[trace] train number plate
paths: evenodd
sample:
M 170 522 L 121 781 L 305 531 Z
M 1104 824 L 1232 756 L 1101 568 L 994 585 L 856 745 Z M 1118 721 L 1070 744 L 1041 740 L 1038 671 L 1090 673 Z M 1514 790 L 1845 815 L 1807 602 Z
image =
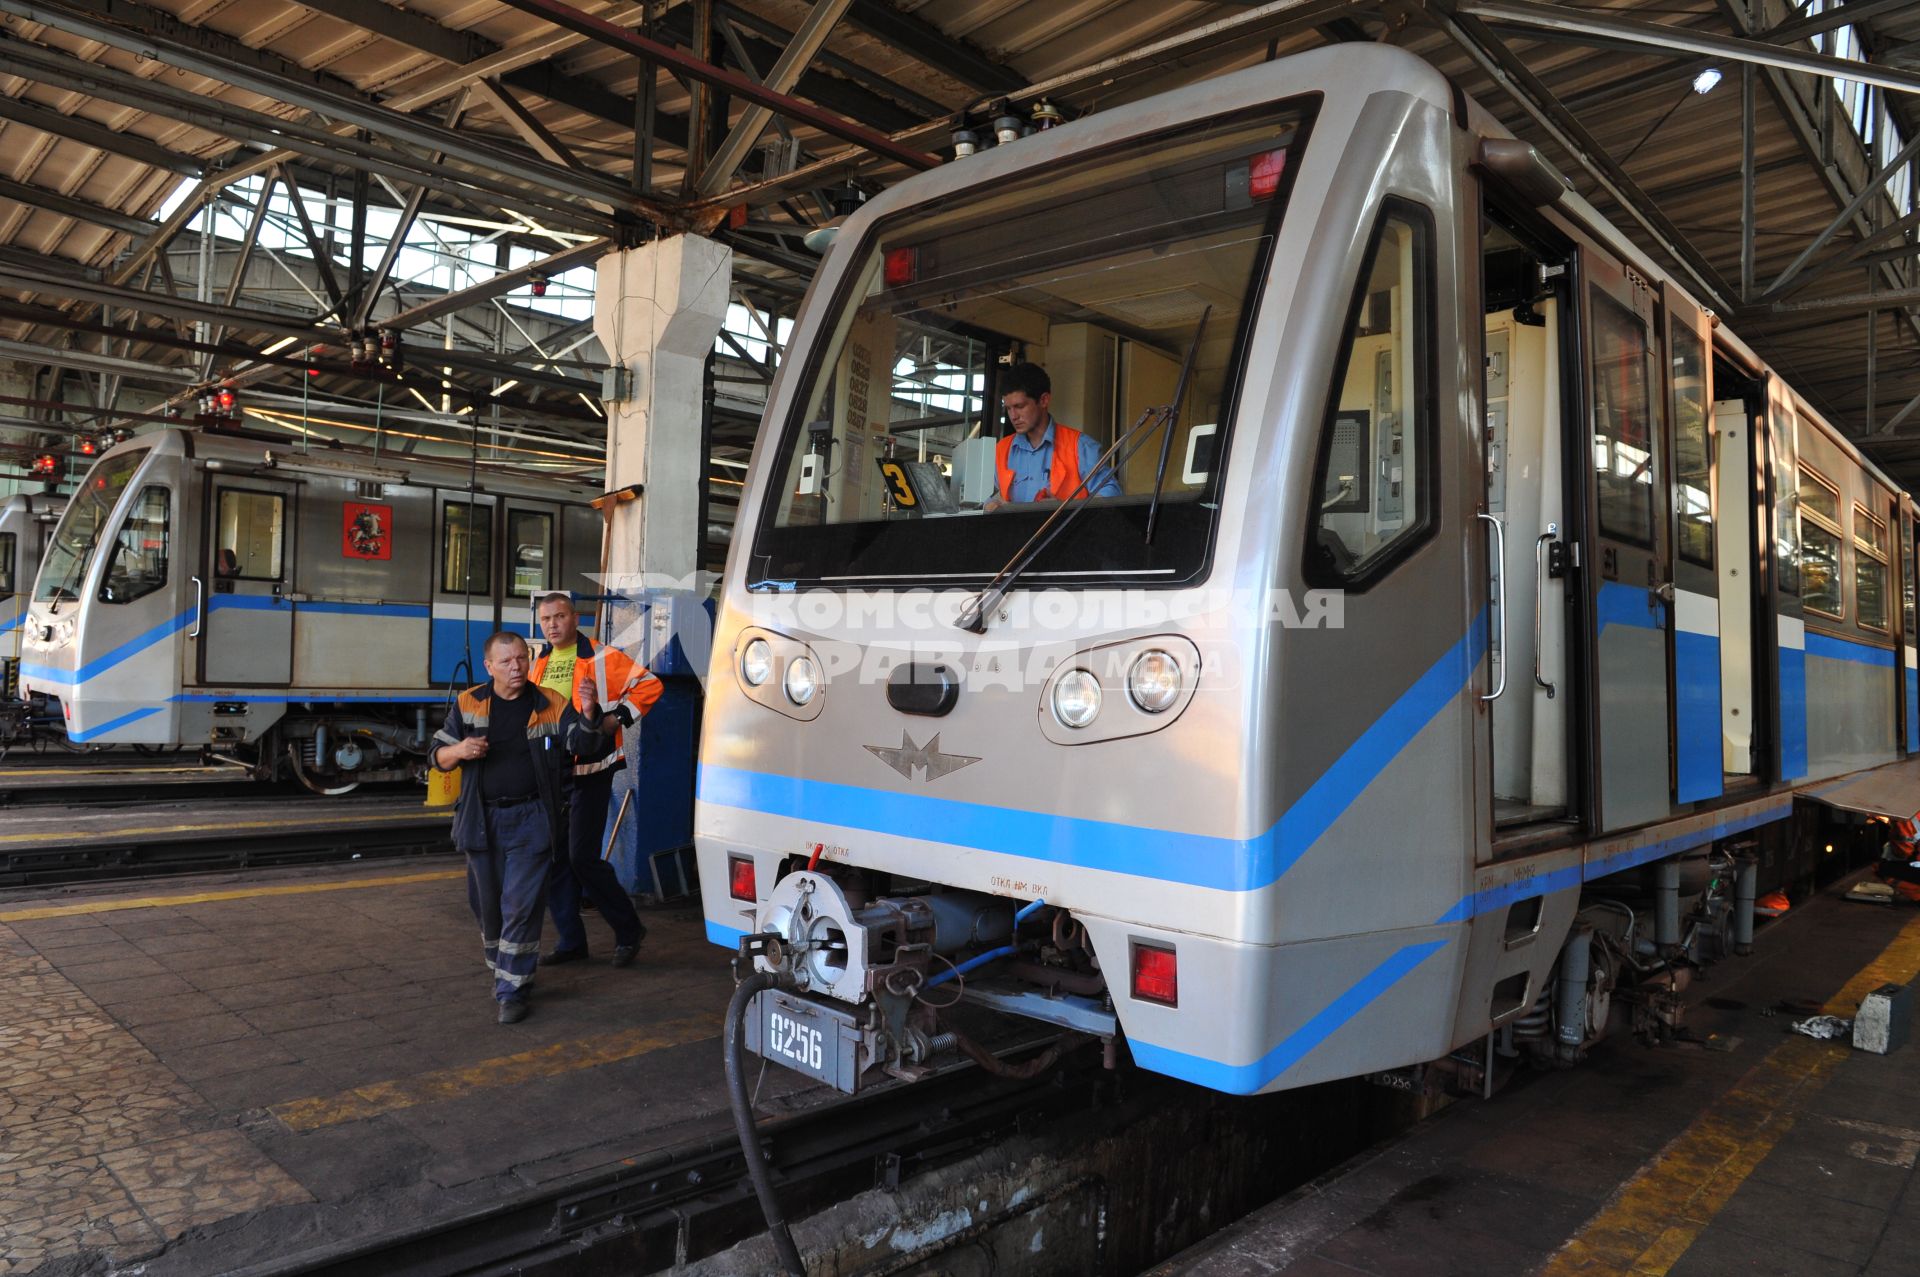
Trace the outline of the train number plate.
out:
M 842 1029 L 851 1029 L 833 1014 L 819 1009 L 805 1000 L 775 991 L 759 994 L 750 1018 L 747 1047 L 762 1057 L 841 1090 L 851 1092 L 855 1084 L 852 1043 Z

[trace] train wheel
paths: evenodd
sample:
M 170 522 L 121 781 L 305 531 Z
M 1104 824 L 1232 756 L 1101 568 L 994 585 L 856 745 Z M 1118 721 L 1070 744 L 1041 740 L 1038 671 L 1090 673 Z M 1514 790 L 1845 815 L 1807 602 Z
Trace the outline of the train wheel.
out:
M 287 757 L 293 776 L 302 787 L 317 795 L 324 796 L 340 796 L 356 790 L 361 783 L 356 780 L 337 786 L 329 786 L 318 780 L 307 775 L 300 761 L 298 747 L 290 744 L 287 749 Z

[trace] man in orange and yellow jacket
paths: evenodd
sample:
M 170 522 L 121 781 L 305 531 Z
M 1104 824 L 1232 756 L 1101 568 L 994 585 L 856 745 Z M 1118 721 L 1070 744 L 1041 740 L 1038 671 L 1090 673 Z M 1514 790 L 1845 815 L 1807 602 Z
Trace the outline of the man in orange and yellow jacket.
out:
M 577 707 L 598 702 L 605 716 L 597 725 L 605 734 L 603 744 L 591 753 L 577 756 L 573 768 L 567 849 L 554 858 L 547 901 L 555 926 L 555 948 L 542 959 L 548 964 L 578 961 L 588 957 L 587 937 L 579 912 L 583 891 L 615 933 L 612 965 L 623 968 L 632 962 L 646 930 L 613 869 L 600 855 L 615 773 L 626 766 L 621 729 L 634 723 L 658 700 L 663 690 L 659 679 L 611 644 L 596 644 L 578 631 L 578 613 L 569 594 L 560 591 L 536 598 L 536 619 L 549 645 L 534 662 L 529 681 L 563 695 Z

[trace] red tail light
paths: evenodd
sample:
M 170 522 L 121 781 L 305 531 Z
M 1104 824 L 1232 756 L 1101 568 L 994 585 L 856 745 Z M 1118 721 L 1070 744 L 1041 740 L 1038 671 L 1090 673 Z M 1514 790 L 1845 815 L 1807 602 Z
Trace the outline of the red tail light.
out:
M 1135 999 L 1176 1006 L 1178 998 L 1177 959 L 1175 950 L 1135 943 L 1132 948 L 1132 994 Z
M 917 276 L 918 248 L 893 248 L 886 252 L 884 260 L 884 282 L 886 287 L 895 288 L 913 283 Z
M 729 855 L 729 894 L 734 899 L 749 902 L 757 902 L 755 867 L 753 859 L 747 856 Z
M 1276 194 L 1285 170 L 1287 152 L 1283 147 L 1251 158 L 1249 176 L 1249 195 L 1256 201 L 1270 199 Z

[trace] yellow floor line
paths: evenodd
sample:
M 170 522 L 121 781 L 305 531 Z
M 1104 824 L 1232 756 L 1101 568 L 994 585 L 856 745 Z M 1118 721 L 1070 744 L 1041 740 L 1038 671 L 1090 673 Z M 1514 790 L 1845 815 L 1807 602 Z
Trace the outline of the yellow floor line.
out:
M 332 1095 L 307 1098 L 270 1106 L 270 1111 L 290 1130 L 303 1131 L 381 1115 L 435 1101 L 460 1098 L 481 1091 L 556 1076 L 718 1036 L 724 1020 L 724 1010 L 717 1010 L 641 1028 L 565 1041 L 534 1050 L 362 1087 Z
M 0 769 L 0 778 L 24 782 L 51 776 L 79 775 L 131 781 L 151 779 L 158 776 L 189 775 L 203 775 L 213 778 L 223 776 L 233 778 L 241 769 L 213 769 L 194 766 L 113 769 L 97 767 Z
M 282 829 L 292 832 L 302 829 L 332 826 L 432 820 L 436 814 L 422 810 L 414 811 L 354 815 L 346 814 L 325 817 L 247 821 L 222 821 L 134 828 L 115 828 L 98 831 L 103 835 L 117 839 L 125 837 L 254 829 Z M 44 829 L 34 832 L 0 835 L 0 844 L 43 842 L 49 837 L 49 831 Z
M 314 882 L 177 895 L 95 900 L 71 904 L 34 907 L 0 912 L 0 923 L 8 923 L 136 909 L 165 907 L 253 898 L 372 888 L 462 878 L 465 874 L 464 869 L 338 881 Z
M 1792 1127 L 1797 1113 L 1848 1057 L 1849 1046 L 1797 1036 L 1779 1046 L 1623 1186 L 1538 1273 L 1539 1277 L 1665 1277 L 1745 1180 Z M 1866 994 L 1885 983 L 1907 984 L 1920 970 L 1920 920 L 1912 920 L 1874 962 L 1859 972 L 1824 1007 L 1826 1014 L 1854 1015 Z

